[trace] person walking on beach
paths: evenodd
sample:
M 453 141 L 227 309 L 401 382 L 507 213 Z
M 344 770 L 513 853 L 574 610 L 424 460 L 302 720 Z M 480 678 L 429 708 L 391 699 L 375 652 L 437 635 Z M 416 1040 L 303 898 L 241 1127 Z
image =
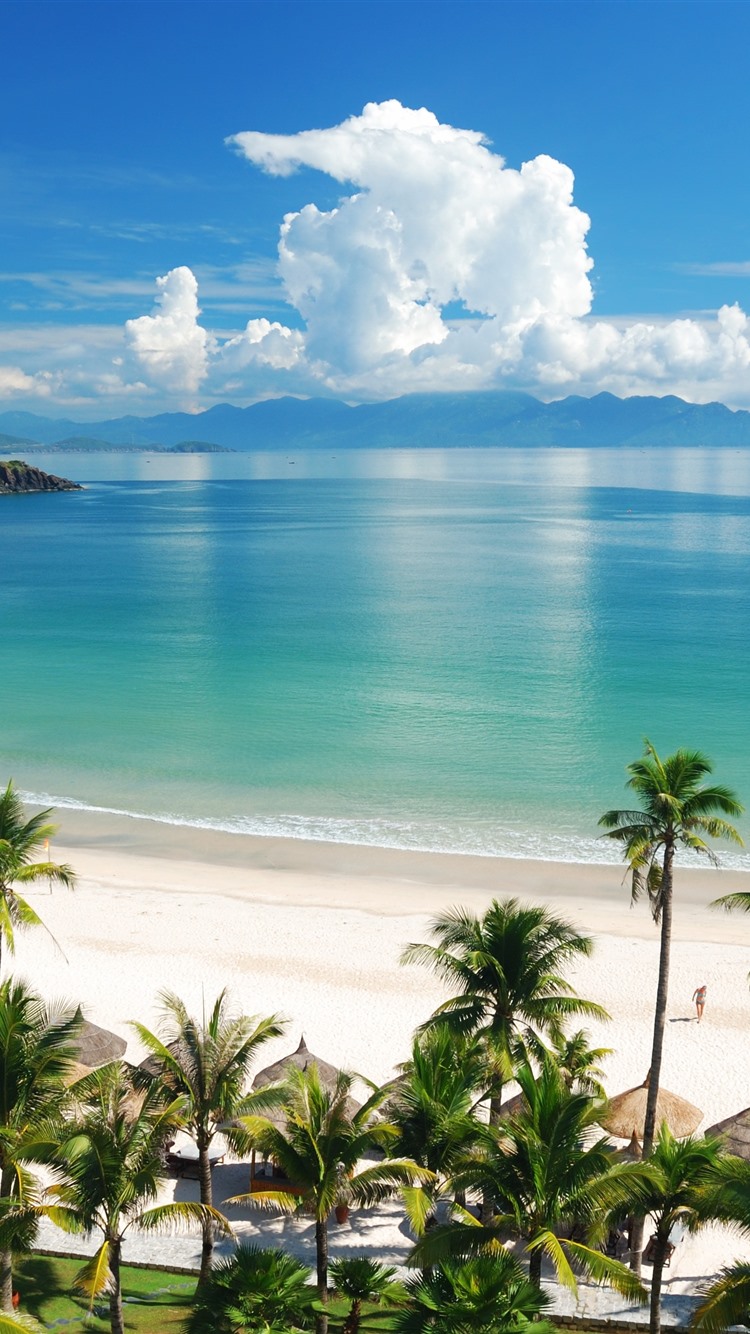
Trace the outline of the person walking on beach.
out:
M 697 1016 L 697 1022 L 700 1023 L 703 1015 L 707 991 L 707 986 L 703 985 L 695 990 L 692 998 L 696 1006 Z

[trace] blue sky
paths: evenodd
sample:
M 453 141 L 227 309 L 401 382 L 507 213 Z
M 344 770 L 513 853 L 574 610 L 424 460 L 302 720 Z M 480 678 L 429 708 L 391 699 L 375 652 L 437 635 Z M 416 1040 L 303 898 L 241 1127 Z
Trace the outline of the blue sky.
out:
M 571 392 L 667 393 L 750 406 L 750 337 L 743 313 L 750 300 L 750 83 L 746 75 L 750 14 L 747 3 L 387 3 L 43 3 L 1 4 L 3 135 L 0 151 L 0 406 L 87 418 L 240 402 L 282 392 L 332 394 L 354 400 L 433 388 L 523 387 L 548 398 Z M 291 213 L 283 256 L 277 259 L 281 223 Z

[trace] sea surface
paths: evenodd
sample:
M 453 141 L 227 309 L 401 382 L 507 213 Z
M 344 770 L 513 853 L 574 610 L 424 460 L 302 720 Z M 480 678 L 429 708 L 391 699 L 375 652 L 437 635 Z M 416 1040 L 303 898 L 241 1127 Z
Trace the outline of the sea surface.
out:
M 616 850 L 597 840 L 597 818 L 608 807 L 627 804 L 625 765 L 640 754 L 645 735 L 664 753 L 680 744 L 705 750 L 715 761 L 717 776 L 750 802 L 750 450 L 434 450 L 216 456 L 35 454 L 39 466 L 86 483 L 84 493 L 0 498 L 0 678 L 3 694 L 0 767 L 30 798 L 222 829 L 375 845 L 589 861 L 616 860 Z M 750 868 L 750 856 L 729 852 L 725 862 Z

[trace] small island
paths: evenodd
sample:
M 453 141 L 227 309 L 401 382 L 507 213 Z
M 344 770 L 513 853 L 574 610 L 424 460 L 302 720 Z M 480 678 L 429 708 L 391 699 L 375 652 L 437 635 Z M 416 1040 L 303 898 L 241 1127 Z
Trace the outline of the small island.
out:
M 83 490 L 83 486 L 70 480 L 49 474 L 35 467 L 29 465 L 23 460 L 12 459 L 5 461 L 0 460 L 0 495 L 21 494 L 39 492 L 53 492 Z

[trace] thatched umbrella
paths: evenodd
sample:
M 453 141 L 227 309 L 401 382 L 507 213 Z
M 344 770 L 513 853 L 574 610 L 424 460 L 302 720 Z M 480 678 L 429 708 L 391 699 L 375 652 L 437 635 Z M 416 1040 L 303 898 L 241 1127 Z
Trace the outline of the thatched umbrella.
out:
M 619 1138 L 639 1141 L 643 1140 L 649 1081 L 648 1077 L 642 1085 L 626 1091 L 609 1099 L 598 1123 L 610 1134 Z M 657 1096 L 656 1114 L 656 1132 L 664 1123 L 675 1137 L 682 1138 L 692 1134 L 698 1127 L 703 1118 L 702 1111 L 677 1095 L 661 1087 Z
M 750 1161 L 750 1107 L 713 1125 L 705 1132 L 706 1136 L 720 1137 L 723 1141 L 723 1146 L 727 1152 Z
M 321 1085 L 329 1094 L 335 1090 L 340 1071 L 334 1066 L 311 1053 L 308 1049 L 302 1035 L 298 1048 L 293 1052 L 257 1073 L 252 1084 L 253 1090 L 258 1091 L 270 1085 L 283 1084 L 290 1072 L 294 1069 L 304 1071 L 313 1066 L 317 1068 L 318 1075 Z M 286 1127 L 286 1115 L 283 1108 L 272 1107 L 261 1113 L 280 1129 Z M 351 1117 L 360 1109 L 361 1104 L 349 1096 L 346 1101 L 347 1114 Z
M 258 1090 L 268 1085 L 283 1082 L 293 1068 L 305 1071 L 312 1065 L 316 1065 L 321 1085 L 329 1092 L 334 1091 L 340 1072 L 334 1066 L 311 1053 L 306 1046 L 304 1036 L 302 1036 L 298 1048 L 287 1056 L 258 1072 L 253 1081 L 253 1089 Z
M 83 1021 L 73 1044 L 77 1061 L 81 1064 L 93 1069 L 123 1057 L 127 1047 L 127 1042 L 116 1034 L 100 1027 L 87 1020 L 83 1020 L 80 1007 L 76 1016 Z

